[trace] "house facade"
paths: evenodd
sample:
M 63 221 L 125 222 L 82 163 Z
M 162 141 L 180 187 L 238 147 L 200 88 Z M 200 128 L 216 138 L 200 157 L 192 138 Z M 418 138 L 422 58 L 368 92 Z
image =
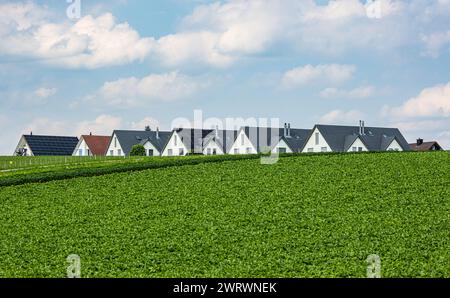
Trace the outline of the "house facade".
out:
M 439 144 L 438 142 L 434 141 L 428 142 L 424 142 L 424 140 L 419 138 L 420 139 L 417 139 L 416 143 L 409 144 L 412 151 L 440 151 L 444 150 Z
M 32 134 L 28 135 L 22 135 L 16 148 L 13 155 L 28 156 L 71 156 L 75 148 L 79 141 L 77 137 L 63 136 L 57 136 L 35 135 Z
M 285 124 L 283 128 L 249 127 L 244 127 L 240 129 L 234 142 L 229 151 L 229 154 L 256 154 L 264 152 L 281 153 L 296 153 L 300 152 L 310 132 L 308 129 L 291 129 L 290 124 Z
M 302 150 L 303 153 L 328 152 L 356 152 L 379 151 L 409 151 L 409 145 L 399 130 L 394 128 L 365 127 L 364 122 L 360 121 L 360 126 L 354 126 L 320 125 L 315 125 Z
M 112 136 L 98 136 L 90 134 L 91 135 L 82 135 L 72 155 L 75 156 L 105 156 Z
M 131 150 L 133 146 L 138 144 L 143 145 L 146 150 L 146 156 L 160 156 L 163 149 L 169 138 L 172 133 L 165 131 L 159 131 L 159 129 L 153 131 L 148 128 L 142 131 L 128 130 L 115 130 L 112 135 L 106 151 L 106 156 L 129 156 Z

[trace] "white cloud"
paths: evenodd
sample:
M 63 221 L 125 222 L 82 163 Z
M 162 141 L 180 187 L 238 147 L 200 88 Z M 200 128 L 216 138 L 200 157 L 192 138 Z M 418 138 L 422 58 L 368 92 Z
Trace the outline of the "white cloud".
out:
M 0 53 L 8 55 L 16 55 L 36 58 L 53 65 L 72 68 L 95 68 L 114 65 L 119 65 L 142 60 L 146 58 L 155 42 L 153 38 L 141 38 L 137 32 L 126 23 L 117 23 L 113 15 L 109 13 L 96 17 L 88 15 L 73 23 L 66 21 L 62 23 L 53 23 L 46 20 L 47 15 L 42 12 L 44 8 L 30 3 L 0 4 L 0 37 L 3 41 L 0 45 Z
M 156 130 L 156 128 L 160 128 L 161 130 L 161 125 L 159 121 L 158 120 L 151 117 L 145 117 L 145 118 L 139 121 L 135 122 L 131 122 L 131 127 L 132 129 L 141 130 L 145 129 L 146 126 L 150 126 L 152 128 L 150 129 Z
M 167 66 L 175 66 L 188 63 L 193 64 L 199 63 L 206 64 L 218 67 L 226 67 L 232 64 L 236 58 L 221 52 L 216 49 L 218 41 L 218 35 L 207 31 L 202 31 L 200 32 L 193 32 L 181 33 L 165 36 L 159 39 L 156 45 L 153 49 L 156 59 Z
M 439 85 L 429 88 L 424 89 L 418 96 L 410 99 L 400 106 L 391 108 L 389 107 L 385 107 L 383 113 L 386 115 L 391 115 L 399 117 L 450 117 L 450 83 L 443 85 Z
M 346 90 L 335 88 L 327 88 L 323 90 L 319 93 L 322 98 L 333 98 L 356 99 L 363 99 L 368 98 L 374 95 L 376 89 L 372 86 L 363 86 L 350 90 Z
M 447 47 L 447 52 L 450 47 L 450 31 L 446 31 L 448 32 L 443 32 L 433 33 L 429 35 L 423 35 L 422 37 L 422 41 L 425 45 L 424 55 L 430 56 L 435 58 L 439 56 L 441 53 L 443 48 Z
M 322 116 L 319 121 L 322 124 L 333 124 L 340 125 L 344 124 L 353 125 L 357 125 L 358 121 L 365 118 L 365 114 L 357 110 L 344 111 L 342 110 L 334 110 Z
M 76 129 L 72 132 L 78 136 L 83 134 L 87 134 L 91 133 L 97 135 L 111 135 L 114 129 L 120 129 L 123 123 L 121 118 L 109 115 L 99 115 L 96 119 L 92 120 L 82 121 L 75 125 Z
M 44 99 L 52 96 L 56 94 L 57 90 L 56 88 L 48 88 L 42 87 L 38 89 L 33 93 L 38 97 Z
M 88 96 L 87 100 L 100 100 L 110 105 L 122 106 L 123 107 L 138 106 L 146 103 L 158 101 L 174 101 L 183 98 L 188 98 L 199 90 L 207 86 L 208 82 L 204 80 L 197 80 L 191 77 L 180 74 L 176 72 L 161 74 L 152 74 L 143 78 L 139 78 L 133 77 L 120 79 L 115 81 L 107 82 L 93 95 Z
M 287 88 L 292 88 L 319 81 L 329 84 L 336 85 L 340 84 L 352 78 L 353 75 L 356 70 L 356 66 L 350 65 L 328 64 L 326 65 L 316 65 L 318 66 L 308 65 L 304 66 L 295 68 L 288 71 L 283 75 L 282 81 L 282 85 Z

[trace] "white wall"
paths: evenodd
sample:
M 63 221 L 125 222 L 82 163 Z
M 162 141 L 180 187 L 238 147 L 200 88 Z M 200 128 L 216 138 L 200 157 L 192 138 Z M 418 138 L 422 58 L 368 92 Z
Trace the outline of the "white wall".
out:
M 149 150 L 153 150 L 153 156 L 160 156 L 160 153 L 153 144 L 149 141 L 147 141 L 144 145 L 144 147 L 146 151 L 146 155 L 149 156 Z
M 81 139 L 77 145 L 72 155 L 75 156 L 92 156 L 92 153 L 89 148 L 87 144 L 83 138 L 81 138 Z M 80 151 L 81 149 L 81 153 L 80 155 Z
M 27 150 L 26 155 L 27 156 L 34 156 L 31 149 L 25 139 L 26 138 L 22 136 L 13 154 L 14 156 L 16 155 L 16 151 L 20 148 L 23 148 Z
M 388 146 L 387 151 L 403 151 L 402 147 L 400 145 L 397 141 L 397 140 L 394 139 L 390 145 Z
M 180 156 L 180 149 L 183 149 L 183 153 L 182 155 L 184 156 L 188 154 L 188 150 L 184 144 L 183 143 L 180 136 L 179 136 L 177 132 L 174 132 L 168 142 L 164 150 L 163 151 L 162 156 L 170 156 L 169 154 L 169 150 L 172 150 L 172 156 Z
M 286 149 L 286 153 L 293 153 L 289 146 L 286 143 L 283 139 L 280 139 L 279 143 L 274 146 L 272 150 L 272 153 L 277 153 L 279 148 L 284 148 Z
M 241 129 L 235 141 L 231 147 L 229 154 L 236 154 L 234 149 L 236 149 L 240 150 L 238 154 L 256 154 L 258 153 L 246 135 L 243 129 Z M 244 140 L 243 144 L 242 142 L 242 137 Z M 249 148 L 249 152 L 247 152 L 247 148 Z
M 121 146 L 118 139 L 117 140 L 117 136 L 114 134 L 111 139 L 111 141 L 107 151 L 106 156 L 125 156 Z
M 212 140 L 210 141 L 209 141 L 207 145 L 203 148 L 203 153 L 204 155 L 208 155 L 208 149 L 209 149 L 211 153 L 210 153 L 212 156 L 214 149 L 215 149 L 217 153 L 215 154 L 219 155 L 223 155 L 224 153 L 221 148 L 216 142 L 217 141 Z
M 359 137 L 354 141 L 354 142 L 349 148 L 347 152 L 361 152 L 360 149 L 361 148 L 362 148 L 362 152 L 367 152 L 368 150 L 364 144 Z M 356 149 L 355 151 L 353 147 L 356 147 Z
M 322 152 L 322 147 L 326 148 L 326 152 L 332 152 L 331 148 L 330 147 L 317 128 L 316 127 L 313 133 L 306 143 L 306 144 L 302 152 L 305 153 L 309 153 L 308 149 L 312 149 L 313 151 L 311 152 Z M 319 142 L 317 145 L 316 142 L 316 133 L 319 133 Z

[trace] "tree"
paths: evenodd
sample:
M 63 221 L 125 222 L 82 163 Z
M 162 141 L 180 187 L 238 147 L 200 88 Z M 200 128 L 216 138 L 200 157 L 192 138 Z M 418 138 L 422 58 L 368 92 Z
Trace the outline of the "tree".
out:
M 130 156 L 145 156 L 146 154 L 146 152 L 144 146 L 140 144 L 138 144 L 133 146 L 130 152 Z

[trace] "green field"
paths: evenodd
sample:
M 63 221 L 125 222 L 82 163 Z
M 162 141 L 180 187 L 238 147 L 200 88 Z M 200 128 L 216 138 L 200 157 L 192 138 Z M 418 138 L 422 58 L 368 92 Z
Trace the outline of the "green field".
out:
M 81 277 L 366 277 L 366 257 L 372 253 L 381 256 L 382 276 L 387 277 L 450 277 L 450 158 L 448 152 L 436 153 L 393 153 L 283 156 L 276 165 L 261 165 L 258 159 L 196 164 L 47 182 L 4 187 L 0 187 L 0 277 L 64 277 L 66 273 L 66 258 L 70 253 L 81 256 Z

